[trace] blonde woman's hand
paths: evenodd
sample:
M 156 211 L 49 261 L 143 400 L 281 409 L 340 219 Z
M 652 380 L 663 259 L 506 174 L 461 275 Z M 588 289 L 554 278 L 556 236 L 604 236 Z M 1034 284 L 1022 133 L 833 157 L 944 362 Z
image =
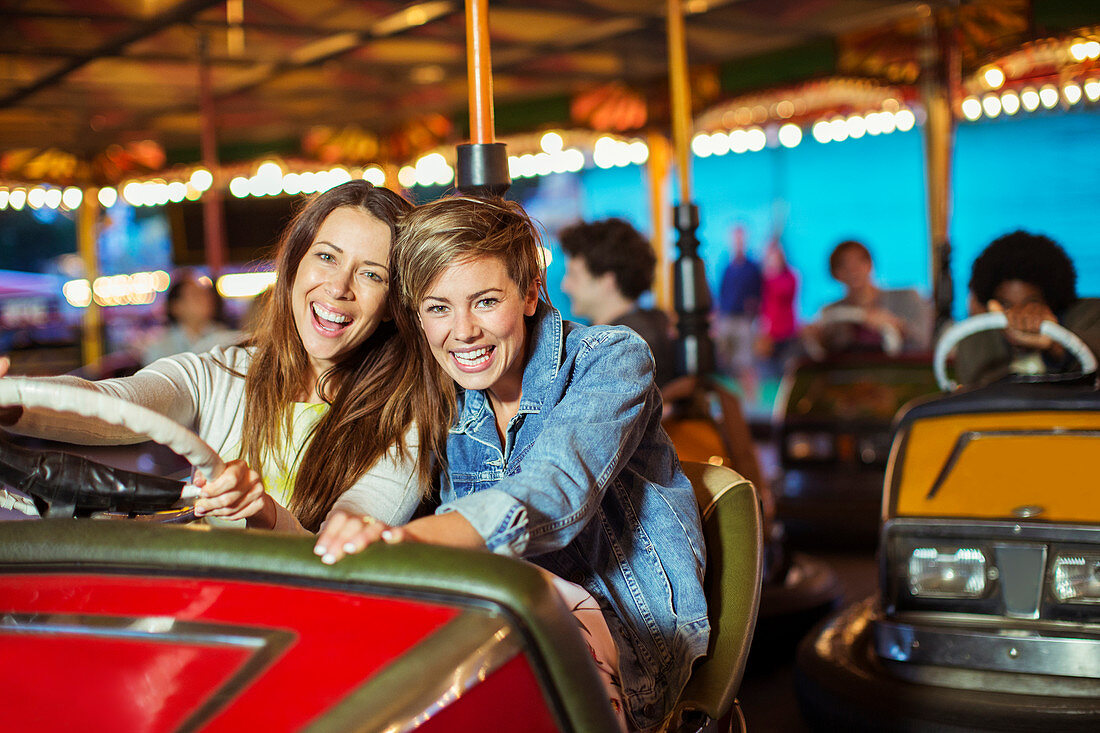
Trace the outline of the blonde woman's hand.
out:
M 15 405 L 13 406 L 0 406 L 0 426 L 7 426 L 15 424 L 23 414 L 23 407 Z M 10 367 L 10 359 L 5 356 L 0 357 L 0 378 L 5 377 Z
M 371 544 L 383 539 L 383 532 L 389 534 L 394 528 L 387 524 L 368 515 L 357 515 L 338 509 L 332 512 L 322 525 L 313 552 L 320 557 L 324 564 L 333 564 L 348 555 L 360 552 Z
M 314 551 L 327 564 L 332 564 L 349 554 L 353 554 L 380 540 L 388 544 L 414 542 L 475 549 L 485 549 L 484 541 L 471 524 L 458 512 L 422 517 L 402 526 L 392 526 L 369 516 L 359 516 L 336 509 L 322 527 Z
M 195 504 L 195 516 L 214 516 L 228 520 L 247 519 L 250 527 L 273 528 L 275 521 L 275 502 L 266 492 L 260 474 L 249 468 L 243 459 L 237 459 L 227 463 L 223 474 L 209 481 L 198 471 L 195 477 L 195 485 L 201 489 L 201 497 Z

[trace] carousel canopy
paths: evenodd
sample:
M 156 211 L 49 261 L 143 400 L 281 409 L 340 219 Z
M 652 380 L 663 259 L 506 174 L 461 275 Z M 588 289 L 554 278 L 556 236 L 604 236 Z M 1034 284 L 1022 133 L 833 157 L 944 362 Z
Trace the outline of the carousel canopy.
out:
M 275 154 L 357 165 L 375 162 L 406 162 L 421 152 L 464 139 L 467 100 L 464 6 L 459 0 L 427 0 L 417 3 L 357 0 L 26 0 L 0 5 L 0 181 L 42 181 L 62 185 L 116 185 L 128 179 L 201 160 L 200 143 L 204 114 L 213 122 L 222 164 Z M 949 11 L 963 49 L 962 62 L 975 67 L 986 56 L 1006 53 L 1052 26 L 1067 28 L 1086 22 L 1076 4 L 1037 1 L 921 3 L 892 0 L 685 0 L 687 38 L 697 111 L 754 90 L 844 74 L 901 86 L 916 83 L 922 16 Z M 553 125 L 626 132 L 667 125 L 665 3 L 660 0 L 493 0 L 489 13 L 498 130 L 505 133 Z

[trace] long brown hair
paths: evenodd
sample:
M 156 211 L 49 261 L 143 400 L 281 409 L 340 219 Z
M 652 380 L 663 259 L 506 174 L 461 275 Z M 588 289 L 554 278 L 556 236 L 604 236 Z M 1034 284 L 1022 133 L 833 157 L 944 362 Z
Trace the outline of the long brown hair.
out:
M 288 508 L 308 530 L 316 531 L 336 500 L 395 444 L 404 459 L 409 455 L 404 436 L 414 421 L 419 429 L 418 481 L 425 492 L 431 484 L 433 450 L 443 447 L 451 408 L 445 407 L 423 380 L 422 352 L 417 345 L 421 337 L 402 319 L 382 322 L 360 345 L 351 350 L 319 378 L 317 392 L 331 408 L 313 429 L 302 458 Z M 290 293 L 300 264 L 326 217 L 342 206 L 362 210 L 388 226 L 393 237 L 398 219 L 413 208 L 405 199 L 390 191 L 356 179 L 311 198 L 285 229 L 276 254 L 277 280 L 262 313 L 252 343 L 256 350 L 246 377 L 242 455 L 250 466 L 261 466 L 265 456 L 279 456 L 292 430 L 292 404 L 299 394 L 309 391 L 311 368 L 294 321 Z M 391 312 L 397 309 L 393 278 L 388 296 Z

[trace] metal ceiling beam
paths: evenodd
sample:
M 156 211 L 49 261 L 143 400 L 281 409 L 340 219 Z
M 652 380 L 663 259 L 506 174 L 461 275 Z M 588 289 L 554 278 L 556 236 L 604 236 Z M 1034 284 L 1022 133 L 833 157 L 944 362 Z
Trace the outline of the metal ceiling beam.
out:
M 328 36 L 292 52 L 288 60 L 270 64 L 270 70 L 258 79 L 244 83 L 232 89 L 221 92 L 215 97 L 220 100 L 252 90 L 288 73 L 304 68 L 312 67 L 343 56 L 361 47 L 363 43 L 373 38 L 383 38 L 401 34 L 422 26 L 442 20 L 462 10 L 461 4 L 453 1 L 448 1 L 449 8 L 423 22 L 412 24 L 397 30 L 389 29 L 394 19 L 392 15 L 384 17 L 375 22 L 371 29 L 334 32 Z M 427 5 L 435 3 L 423 2 L 418 5 Z M 414 6 L 409 6 L 404 12 L 410 11 Z
M 196 14 L 214 5 L 221 4 L 225 0 L 183 0 L 176 6 L 140 23 L 136 28 L 112 39 L 99 47 L 70 60 L 59 69 L 5 96 L 0 99 L 0 109 L 11 107 L 35 93 L 58 83 L 71 73 L 100 58 L 107 56 L 117 56 L 129 45 L 176 24 L 188 21 Z
M 52 59 L 77 59 L 85 57 L 87 52 L 58 48 L 51 48 L 39 46 L 13 47 L 9 46 L 0 50 L 0 58 L 9 57 Z M 137 63 L 184 63 L 193 65 L 196 61 L 193 54 L 154 52 L 132 53 L 128 54 L 121 52 L 111 56 L 104 54 L 97 58 L 116 58 Z M 223 55 L 211 57 L 211 63 L 215 65 L 239 67 L 252 65 L 258 62 L 255 58 L 245 58 Z
M 136 24 L 148 21 L 148 17 L 127 14 L 86 12 L 74 13 L 58 11 L 27 9 L 0 9 L 0 19 L 59 21 L 63 22 L 116 24 L 121 23 Z M 304 24 L 297 25 L 289 23 L 246 21 L 232 24 L 234 28 L 291 36 L 305 36 L 322 37 L 345 29 Z M 209 30 L 222 30 L 228 27 L 225 20 L 208 20 L 196 18 L 189 22 L 197 28 Z

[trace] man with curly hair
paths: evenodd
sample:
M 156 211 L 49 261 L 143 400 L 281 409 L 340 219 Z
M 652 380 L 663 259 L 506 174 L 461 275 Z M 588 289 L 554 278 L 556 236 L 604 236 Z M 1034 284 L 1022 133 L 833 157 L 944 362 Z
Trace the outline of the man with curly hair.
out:
M 969 313 L 973 315 L 991 311 L 1004 311 L 1009 325 L 1002 335 L 995 332 L 978 333 L 959 344 L 956 365 L 959 381 L 966 385 L 985 384 L 1011 373 L 1053 373 L 1070 371 L 1076 367 L 1074 359 L 1048 337 L 1038 333 L 1043 320 L 1059 323 L 1080 337 L 1095 354 L 1100 354 L 1100 299 L 1078 298 L 1076 290 L 1076 271 L 1072 261 L 1061 247 L 1048 237 L 1019 230 L 995 239 L 975 260 L 971 270 Z
M 637 299 L 652 287 L 657 259 L 649 241 L 630 224 L 618 217 L 577 224 L 563 230 L 559 238 L 567 257 L 566 274 L 561 283 L 562 290 L 569 297 L 575 315 L 588 321 L 593 325 L 624 325 L 638 333 L 649 345 L 656 364 L 656 384 L 661 387 L 675 376 L 675 367 L 670 320 L 662 310 L 639 307 Z

